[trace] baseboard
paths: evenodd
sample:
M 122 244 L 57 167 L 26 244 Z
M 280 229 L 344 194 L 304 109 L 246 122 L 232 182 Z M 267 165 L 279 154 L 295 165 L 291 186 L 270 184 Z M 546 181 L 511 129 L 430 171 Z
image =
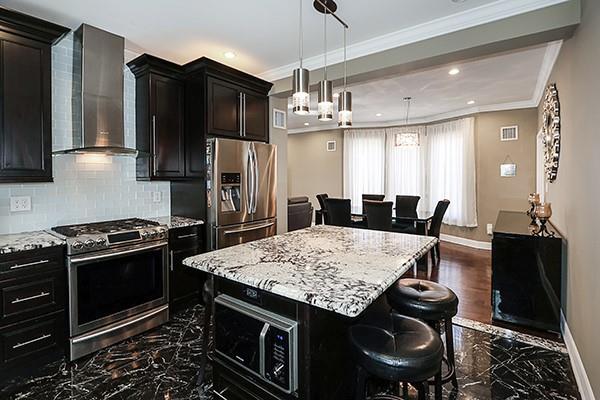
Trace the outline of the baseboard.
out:
M 479 249 L 487 250 L 491 250 L 491 242 L 486 242 L 473 240 L 451 235 L 444 234 L 440 234 L 440 240 L 469 247 Z
M 590 382 L 573 337 L 570 331 L 566 319 L 561 311 L 561 328 L 565 345 L 569 354 L 570 360 L 575 377 L 580 393 L 582 400 L 595 400 L 594 394 Z

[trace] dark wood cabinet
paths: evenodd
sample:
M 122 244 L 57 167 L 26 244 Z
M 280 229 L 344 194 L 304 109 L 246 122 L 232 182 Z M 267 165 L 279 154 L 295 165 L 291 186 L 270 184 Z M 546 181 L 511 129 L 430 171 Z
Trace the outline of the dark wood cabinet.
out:
M 144 55 L 127 64 L 136 77 L 136 147 L 138 151 L 137 164 L 137 179 L 144 180 L 180 179 L 186 177 L 185 134 L 185 121 L 184 116 L 185 108 L 185 87 L 177 65 L 146 55 Z
M 193 301 L 197 301 L 201 299 L 201 287 L 206 278 L 206 274 L 202 272 L 183 265 L 183 259 L 199 254 L 203 252 L 202 226 L 193 226 L 171 229 L 169 233 L 170 269 L 170 281 L 169 301 L 171 312 L 176 311 L 189 303 Z
M 31 372 L 34 367 L 63 356 L 67 337 L 66 313 L 67 295 L 67 273 L 64 261 L 64 247 L 53 247 L 0 255 L 0 376 L 8 376 Z
M 245 90 L 244 95 L 244 116 L 245 122 L 244 137 L 247 139 L 268 142 L 269 140 L 269 120 L 268 116 L 269 104 L 267 95 L 252 91 Z
M 12 11 L 0 7 L 0 182 L 37 182 L 52 181 L 52 142 L 51 69 L 51 45 L 70 30 L 60 26 Z

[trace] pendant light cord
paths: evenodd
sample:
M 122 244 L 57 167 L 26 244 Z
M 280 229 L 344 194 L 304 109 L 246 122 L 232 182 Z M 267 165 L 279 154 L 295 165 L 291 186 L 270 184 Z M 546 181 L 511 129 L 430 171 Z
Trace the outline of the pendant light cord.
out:
M 347 81 L 347 33 L 347 28 L 344 28 L 344 92 L 346 91 Z
M 302 20 L 303 14 L 302 1 L 304 0 L 299 0 L 299 15 L 300 13 L 299 22 L 299 51 L 300 67 L 302 70 L 303 64 L 303 27 Z
M 327 80 L 327 12 L 328 12 L 327 8 L 325 8 L 324 17 L 324 80 Z
M 411 103 L 411 98 L 407 99 L 407 105 L 406 120 L 405 125 L 408 126 L 409 116 L 410 107 Z

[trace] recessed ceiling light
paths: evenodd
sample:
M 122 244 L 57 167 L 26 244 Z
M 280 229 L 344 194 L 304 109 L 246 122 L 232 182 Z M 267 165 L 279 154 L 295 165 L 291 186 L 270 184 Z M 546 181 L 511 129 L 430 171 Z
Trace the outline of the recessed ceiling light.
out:
M 230 59 L 232 59 L 236 57 L 236 54 L 235 53 L 231 51 L 228 51 L 223 54 L 225 58 Z
M 457 3 L 462 3 L 466 1 L 467 0 L 451 0 L 452 2 Z
M 457 68 L 453 68 L 448 72 L 450 76 L 451 75 L 456 75 L 460 73 L 460 70 Z
M 376 113 L 376 115 L 375 113 L 376 117 L 381 117 L 382 115 L 382 113 Z
M 467 102 L 468 105 L 472 105 L 475 104 L 475 100 L 471 100 Z
M 304 126 L 309 126 L 310 125 L 307 121 L 306 123 L 305 121 Z

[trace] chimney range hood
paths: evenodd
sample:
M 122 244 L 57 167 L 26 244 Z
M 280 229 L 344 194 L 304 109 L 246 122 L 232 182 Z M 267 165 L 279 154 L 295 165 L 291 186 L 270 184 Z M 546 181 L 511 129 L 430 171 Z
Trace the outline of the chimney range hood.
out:
M 137 155 L 137 150 L 125 147 L 124 138 L 124 72 L 124 38 L 83 23 L 74 33 L 73 70 L 72 96 L 73 142 L 71 148 L 54 152 L 56 154 L 81 153 L 96 153 L 114 155 Z

